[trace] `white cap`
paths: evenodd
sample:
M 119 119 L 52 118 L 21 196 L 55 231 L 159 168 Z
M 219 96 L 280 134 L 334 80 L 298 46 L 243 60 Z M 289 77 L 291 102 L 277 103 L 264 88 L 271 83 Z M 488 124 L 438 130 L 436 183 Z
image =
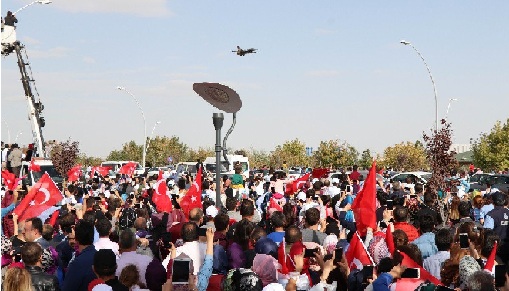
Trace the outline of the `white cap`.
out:
M 212 205 L 208 207 L 207 207 L 206 211 L 206 215 L 208 216 L 215 217 L 218 213 L 218 211 L 216 207 Z
M 313 178 L 312 180 L 312 184 L 313 184 L 318 181 L 320 180 L 317 178 Z
M 301 201 L 306 201 L 307 197 L 306 199 L 306 193 L 305 193 L 301 191 L 297 196 L 297 199 Z

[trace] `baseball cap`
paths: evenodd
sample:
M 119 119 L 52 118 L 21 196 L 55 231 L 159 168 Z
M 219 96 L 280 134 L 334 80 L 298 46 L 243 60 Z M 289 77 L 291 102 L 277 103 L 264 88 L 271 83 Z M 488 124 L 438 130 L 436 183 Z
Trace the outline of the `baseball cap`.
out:
M 208 216 L 215 217 L 218 213 L 218 211 L 216 207 L 212 205 L 208 207 L 207 207 L 206 211 L 206 215 Z

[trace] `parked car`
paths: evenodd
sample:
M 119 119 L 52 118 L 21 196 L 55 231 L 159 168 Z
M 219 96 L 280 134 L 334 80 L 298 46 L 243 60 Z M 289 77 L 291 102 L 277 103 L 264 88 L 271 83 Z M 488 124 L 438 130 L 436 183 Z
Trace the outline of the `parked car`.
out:
M 426 172 L 403 172 L 405 173 L 400 173 L 395 175 L 391 177 L 391 182 L 400 181 L 398 182 L 406 183 L 406 179 L 409 177 L 414 181 L 415 181 L 424 185 L 425 184 L 429 181 L 432 175 L 432 173 Z
M 484 179 L 480 179 L 477 183 L 471 184 L 471 189 L 483 191 L 486 190 L 488 182 L 491 186 L 491 188 L 496 188 L 506 193 L 509 193 L 509 175 L 505 174 L 486 174 L 485 178 Z M 471 176 L 474 177 L 475 175 Z
M 147 173 L 147 178 L 153 177 L 154 175 L 157 179 L 158 174 L 159 176 L 159 171 L 163 171 L 163 175 L 167 175 L 168 176 L 170 175 L 170 171 L 168 167 L 152 167 L 154 168 L 150 168 Z

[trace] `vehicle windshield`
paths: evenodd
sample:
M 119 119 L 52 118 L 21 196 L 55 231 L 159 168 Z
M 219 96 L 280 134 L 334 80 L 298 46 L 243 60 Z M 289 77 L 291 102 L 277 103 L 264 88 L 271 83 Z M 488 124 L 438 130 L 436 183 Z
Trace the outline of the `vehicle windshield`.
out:
M 213 164 L 208 164 L 205 166 L 206 170 L 213 173 L 216 172 L 216 165 L 215 163 Z M 221 173 L 227 172 L 226 162 L 223 162 L 221 165 Z
M 53 165 L 40 165 L 41 171 L 37 172 L 33 171 L 32 173 L 34 181 L 34 183 L 37 183 L 40 179 L 44 173 L 48 173 L 48 174 L 52 179 L 55 183 L 60 183 L 63 181 L 63 177 L 58 173 Z
M 429 181 L 431 179 L 432 175 L 433 174 L 425 174 L 420 176 L 427 181 Z

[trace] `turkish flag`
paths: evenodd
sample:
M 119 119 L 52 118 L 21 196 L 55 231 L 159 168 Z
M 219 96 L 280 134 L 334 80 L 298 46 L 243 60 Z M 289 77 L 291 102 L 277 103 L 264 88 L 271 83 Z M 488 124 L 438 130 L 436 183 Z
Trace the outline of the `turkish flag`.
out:
M 128 162 L 119 169 L 118 173 L 121 174 L 125 174 L 129 176 L 133 175 L 134 171 L 136 168 L 136 163 L 132 162 Z
M 309 179 L 311 175 L 312 174 L 308 173 L 306 174 L 295 181 L 293 183 L 293 190 L 296 191 L 304 185 L 306 184 Z
M 154 191 L 153 192 L 152 196 L 152 200 L 156 205 L 156 210 L 159 212 L 165 212 L 170 213 L 172 210 L 172 204 L 171 199 L 169 195 L 168 190 L 166 183 L 166 180 L 162 178 L 162 171 L 159 171 L 159 177 L 157 181 L 153 186 Z
M 387 228 L 386 233 L 386 243 L 388 247 L 388 249 L 392 256 L 393 253 L 394 255 L 395 249 L 395 247 L 394 240 L 392 232 L 393 227 L 391 223 Z
M 365 247 L 357 231 L 352 238 L 349 246 L 345 256 L 349 265 L 350 269 L 355 269 L 362 270 L 363 266 L 370 265 L 374 265 L 374 264 Z
M 4 180 L 4 185 L 6 185 L 9 191 L 10 189 L 11 191 L 17 188 L 19 181 L 23 179 L 23 177 L 19 178 L 16 178 L 15 174 L 11 173 L 7 170 L 3 170 L 1 174 L 1 175 Z
M 29 171 L 40 172 L 41 170 L 40 165 L 36 165 L 34 162 L 34 159 L 32 159 L 29 165 L 28 169 Z
M 54 227 L 57 221 L 59 214 L 59 210 L 55 210 L 51 215 L 51 216 L 48 223 L 49 224 Z
M 18 215 L 20 221 L 35 217 L 41 214 L 42 212 L 60 202 L 63 198 L 62 194 L 49 175 L 45 173 L 38 182 L 34 185 L 23 199 L 13 211 Z
M 94 173 L 97 171 L 101 176 L 105 177 L 109 175 L 110 167 L 96 166 L 97 167 L 92 167 L 90 177 L 92 178 L 94 177 Z
M 79 180 L 80 177 L 82 173 L 81 169 L 81 165 L 78 164 L 69 170 L 67 174 L 68 178 L 68 182 L 69 180 L 70 182 Z
M 376 161 L 373 161 L 372 166 L 368 174 L 363 187 L 361 191 L 357 195 L 351 207 L 354 214 L 357 229 L 362 236 L 366 235 L 367 230 L 368 226 L 374 230 L 377 228 L 376 219 Z
M 328 174 L 329 170 L 326 168 L 315 168 L 312 170 L 312 174 L 313 178 L 317 178 L 319 179 L 323 177 Z
M 405 253 L 397 251 L 403 258 L 401 265 L 402 265 L 408 268 L 419 268 L 420 270 L 420 279 L 424 281 L 428 280 L 432 283 L 436 285 L 443 285 L 440 280 L 439 280 L 422 267 L 419 265 L 407 255 Z
M 495 241 L 493 248 L 486 262 L 484 269 L 490 272 L 492 272 L 492 271 L 495 261 L 496 254 L 498 246 L 498 241 Z
M 280 274 L 287 274 L 289 273 L 288 268 L 286 264 L 286 253 L 285 249 L 286 245 L 284 237 L 282 241 L 279 245 L 278 250 L 278 262 L 281 266 Z
M 200 167 L 197 174 L 192 186 L 190 188 L 182 199 L 180 203 L 181 208 L 183 211 L 187 219 L 189 218 L 189 213 L 191 209 L 198 208 L 202 208 L 201 193 L 201 185 L 202 167 Z

